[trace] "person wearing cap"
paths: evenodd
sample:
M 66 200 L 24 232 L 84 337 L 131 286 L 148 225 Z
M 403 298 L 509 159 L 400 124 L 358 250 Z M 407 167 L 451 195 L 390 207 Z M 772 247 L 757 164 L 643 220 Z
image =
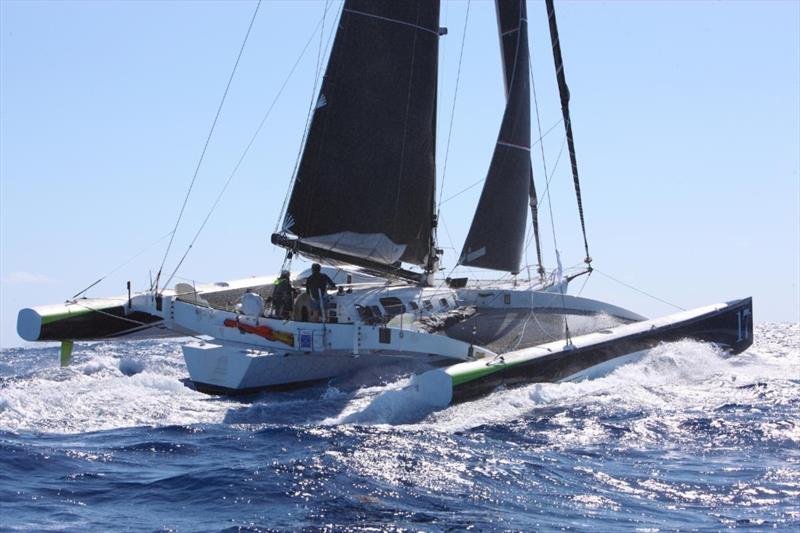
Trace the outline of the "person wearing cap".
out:
M 283 270 L 280 275 L 275 281 L 273 286 L 272 299 L 273 315 L 287 320 L 291 315 L 293 304 L 293 300 L 292 289 L 290 279 L 290 274 L 287 270 Z
M 336 286 L 329 276 L 321 272 L 321 267 L 317 262 L 312 265 L 312 273 L 307 279 L 305 285 L 311 300 L 311 318 L 312 322 L 319 322 L 320 312 L 326 310 L 328 305 L 327 288 L 336 289 Z

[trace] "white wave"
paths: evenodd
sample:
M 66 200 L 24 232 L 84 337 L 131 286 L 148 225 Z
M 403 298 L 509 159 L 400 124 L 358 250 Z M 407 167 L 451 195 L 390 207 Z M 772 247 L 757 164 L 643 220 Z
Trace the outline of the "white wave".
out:
M 363 395 L 355 401 L 350 403 L 341 413 L 334 417 L 328 418 L 322 422 L 330 425 L 345 424 L 375 425 L 386 424 L 404 424 L 419 421 L 433 410 L 429 402 L 414 389 L 407 386 L 410 381 L 406 379 L 400 381 L 372 396 Z
M 666 432 L 690 438 L 690 430 L 681 427 L 687 413 L 713 414 L 715 409 L 729 404 L 756 405 L 797 402 L 800 373 L 800 324 L 772 324 L 756 328 L 754 347 L 732 358 L 706 344 L 688 341 L 662 345 L 646 354 L 640 361 L 622 366 L 603 377 L 577 382 L 536 384 L 508 390 L 498 390 L 483 398 L 433 413 L 416 397 L 406 378 L 384 385 L 351 388 L 349 381 L 327 388 L 289 394 L 266 394 L 249 403 L 208 396 L 187 388 L 182 382 L 188 377 L 178 343 L 169 341 L 121 344 L 100 343 L 76 349 L 74 365 L 65 369 L 58 368 L 57 352 L 52 350 L 53 362 L 18 374 L 0 384 L 0 429 L 9 431 L 78 432 L 136 426 L 207 423 L 273 423 L 294 425 L 393 424 L 411 430 L 455 432 L 487 424 L 502 424 L 546 418 L 555 429 L 548 438 L 563 445 L 582 442 L 600 442 L 608 437 L 610 429 L 597 420 L 607 416 L 634 417 L 627 425 L 631 439 L 647 444 Z M 768 437 L 800 443 L 800 423 L 764 420 L 760 429 Z
M 430 416 L 421 424 L 428 429 L 458 431 L 486 424 L 509 423 L 534 414 L 539 410 L 562 413 L 554 418 L 555 423 L 563 426 L 564 431 L 553 436 L 564 444 L 581 441 L 588 437 L 596 441 L 602 438 L 590 417 L 583 417 L 579 425 L 560 418 L 578 408 L 595 415 L 642 416 L 630 425 L 637 439 L 658 438 L 653 433 L 653 425 L 677 426 L 687 412 L 711 413 L 720 406 L 733 403 L 751 404 L 764 403 L 753 384 L 768 383 L 776 390 L 785 390 L 797 398 L 796 381 L 800 379 L 800 325 L 794 324 L 773 328 L 769 326 L 757 328 L 755 346 L 736 356 L 728 356 L 711 345 L 693 341 L 686 341 L 664 344 L 649 351 L 640 361 L 622 366 L 604 377 L 579 382 L 541 383 L 510 390 L 501 390 L 478 400 L 454 406 Z M 796 423 L 771 429 L 784 437 L 800 442 Z
M 740 355 L 729 356 L 712 345 L 688 340 L 661 345 L 645 353 L 639 361 L 620 366 L 603 377 L 578 382 L 540 383 L 508 390 L 498 390 L 488 396 L 433 413 L 406 387 L 407 379 L 373 391 L 362 389 L 345 407 L 340 414 L 325 420 L 326 424 L 405 424 L 407 428 L 452 432 L 473 428 L 481 425 L 511 423 L 543 412 L 559 430 L 552 435 L 562 445 L 603 441 L 609 430 L 597 421 L 597 417 L 630 416 L 635 418 L 628 426 L 630 438 L 644 443 L 659 438 L 659 433 L 686 433 L 685 438 L 691 438 L 690 431 L 681 429 L 686 413 L 713 413 L 716 408 L 730 403 L 755 404 L 763 401 L 752 385 L 767 381 L 779 390 L 796 390 L 792 381 L 800 380 L 800 324 L 762 326 L 757 327 L 755 346 Z M 800 443 L 798 424 L 772 424 L 765 422 L 764 433 Z M 570 415 L 576 410 L 582 410 L 579 423 Z
M 0 410 L 0 429 L 15 432 L 25 431 L 67 433 L 83 432 L 136 426 L 177 425 L 221 422 L 233 402 L 214 400 L 210 397 L 187 388 L 181 380 L 186 377 L 182 361 L 172 345 L 163 346 L 147 344 L 147 353 L 131 356 L 120 356 L 125 350 L 134 351 L 135 345 L 109 349 L 107 345 L 99 344 L 77 351 L 75 365 L 59 369 L 55 360 L 52 367 L 41 369 L 22 379 L 14 379 L 4 383 L 0 396 L 6 408 Z M 142 357 L 148 357 L 152 363 L 145 364 Z

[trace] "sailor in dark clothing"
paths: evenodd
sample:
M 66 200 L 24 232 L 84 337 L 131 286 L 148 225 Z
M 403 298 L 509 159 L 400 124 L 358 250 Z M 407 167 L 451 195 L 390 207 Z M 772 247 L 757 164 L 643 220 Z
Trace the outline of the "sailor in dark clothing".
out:
M 274 315 L 287 320 L 291 315 L 293 304 L 293 297 L 290 279 L 290 273 L 284 269 L 281 273 L 279 278 L 275 280 L 272 295 L 272 305 Z
M 321 266 L 315 262 L 312 266 L 312 274 L 307 278 L 305 286 L 311 299 L 311 318 L 312 322 L 318 322 L 322 311 L 323 320 L 325 316 L 324 310 L 327 309 L 328 301 L 327 292 L 327 288 L 336 289 L 335 283 L 325 274 L 321 273 Z

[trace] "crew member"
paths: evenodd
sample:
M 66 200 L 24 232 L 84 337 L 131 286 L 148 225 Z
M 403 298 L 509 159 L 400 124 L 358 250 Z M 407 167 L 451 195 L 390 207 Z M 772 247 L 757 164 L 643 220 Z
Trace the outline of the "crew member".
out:
M 305 285 L 308 293 L 311 299 L 311 322 L 319 322 L 321 316 L 325 319 L 325 313 L 328 303 L 327 288 L 336 289 L 335 283 L 325 274 L 321 273 L 321 266 L 315 262 L 312 266 L 312 273 L 307 279 Z
M 293 297 L 289 271 L 283 270 L 280 275 L 275 281 L 273 286 L 272 299 L 273 315 L 285 320 L 289 318 L 291 314 L 293 305 Z

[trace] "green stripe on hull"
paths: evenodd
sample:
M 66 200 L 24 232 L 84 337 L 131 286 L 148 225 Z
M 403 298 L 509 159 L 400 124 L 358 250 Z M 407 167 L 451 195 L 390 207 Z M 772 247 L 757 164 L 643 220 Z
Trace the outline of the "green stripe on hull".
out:
M 59 321 L 68 318 L 79 316 L 96 311 L 102 311 L 105 309 L 117 306 L 120 304 L 114 303 L 114 304 L 102 306 L 96 306 L 92 308 L 86 307 L 79 307 L 74 310 L 68 310 L 62 313 L 50 314 L 41 316 L 41 324 L 44 325 Z
M 449 371 L 456 370 L 452 375 L 453 386 L 457 386 L 462 384 L 479 378 L 493 373 L 507 367 L 508 365 L 504 363 L 498 363 L 471 369 L 466 369 L 462 371 L 452 368 L 447 370 Z

